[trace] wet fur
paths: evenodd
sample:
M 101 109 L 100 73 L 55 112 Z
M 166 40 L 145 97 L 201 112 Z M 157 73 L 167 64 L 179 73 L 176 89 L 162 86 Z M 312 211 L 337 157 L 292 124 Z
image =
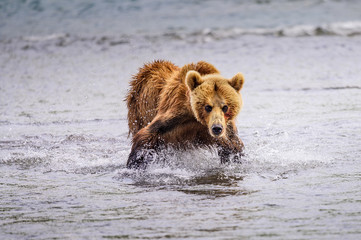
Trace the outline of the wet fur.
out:
M 212 146 L 217 147 L 222 162 L 228 162 L 230 154 L 241 154 L 243 146 L 242 141 L 238 138 L 234 120 L 241 106 L 232 106 L 232 109 L 238 110 L 225 122 L 226 128 L 224 136 L 220 138 L 216 138 L 209 133 L 209 129 L 207 116 L 204 116 L 203 106 L 198 106 L 194 101 L 197 96 L 193 96 L 195 91 L 190 90 L 189 83 L 186 83 L 186 77 L 191 78 L 186 74 L 192 71 L 196 72 L 195 78 L 199 75 L 206 78 L 208 82 L 214 79 L 218 83 L 230 85 L 229 81 L 220 81 L 215 79 L 220 78 L 219 71 L 212 65 L 202 61 L 195 64 L 188 64 L 181 68 L 167 61 L 156 61 L 142 67 L 130 83 L 131 87 L 126 99 L 128 108 L 128 118 L 129 132 L 133 136 L 132 140 L 133 146 L 127 162 L 127 168 L 144 168 L 152 157 L 147 150 L 151 150 L 150 152 L 158 151 L 162 146 L 170 145 L 178 149 L 185 149 L 193 147 L 208 147 Z M 215 85 L 212 89 L 197 89 L 200 98 L 207 98 L 212 95 L 214 91 L 228 90 L 224 87 L 217 90 Z M 232 99 L 231 103 L 241 105 L 239 99 Z M 225 98 L 229 97 L 227 92 L 220 92 Z

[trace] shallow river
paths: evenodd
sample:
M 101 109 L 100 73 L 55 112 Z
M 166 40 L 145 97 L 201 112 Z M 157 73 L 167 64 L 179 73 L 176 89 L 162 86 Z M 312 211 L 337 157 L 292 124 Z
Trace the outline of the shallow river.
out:
M 226 33 L 206 31 L 195 33 L 148 35 L 97 35 L 93 37 L 70 34 L 11 36 L 0 40 L 0 239 L 11 239 L 221 239 L 360 239 L 361 233 L 361 36 L 353 36 L 277 36 L 273 33 L 245 35 L 233 29 Z M 123 100 L 127 91 L 130 78 L 142 64 L 154 59 L 168 59 L 180 66 L 190 62 L 205 60 L 215 65 L 225 77 L 231 77 L 240 70 L 245 76 L 245 84 L 242 90 L 244 107 L 237 119 L 238 134 L 245 143 L 246 153 L 242 164 L 221 165 L 216 155 L 210 151 L 200 150 L 178 153 L 169 151 L 167 165 L 153 165 L 145 172 L 125 169 L 125 164 L 131 147 L 126 118 L 127 110 Z

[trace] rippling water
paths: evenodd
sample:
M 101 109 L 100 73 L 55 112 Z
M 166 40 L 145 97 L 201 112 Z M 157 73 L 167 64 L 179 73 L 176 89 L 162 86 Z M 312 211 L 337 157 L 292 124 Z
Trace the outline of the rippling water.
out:
M 357 239 L 361 237 L 361 117 L 361 41 L 358 28 L 361 19 L 358 1 L 305 1 L 227 1 L 221 6 L 218 1 L 151 1 L 106 1 L 102 2 L 80 1 L 0 1 L 0 213 L 0 238 L 7 239 L 97 239 L 103 238 L 142 239 L 168 238 L 173 239 Z M 204 60 L 211 62 L 228 78 L 240 71 L 244 73 L 246 81 L 243 90 L 244 107 L 237 120 L 238 133 L 246 145 L 246 155 L 242 164 L 220 165 L 217 156 L 212 151 L 201 150 L 178 153 L 168 150 L 166 164 L 152 166 L 144 172 L 125 169 L 125 164 L 131 147 L 126 119 L 127 110 L 123 100 L 131 77 L 143 63 L 155 59 L 168 59 L 179 65 Z M 132 28 L 131 21 L 142 14 L 136 27 Z M 189 9 L 203 10 L 197 15 Z M 155 11 L 154 21 L 148 21 Z M 179 8 L 175 17 L 170 15 Z M 199 25 L 192 24 L 201 18 Z M 111 25 L 103 30 L 104 24 Z

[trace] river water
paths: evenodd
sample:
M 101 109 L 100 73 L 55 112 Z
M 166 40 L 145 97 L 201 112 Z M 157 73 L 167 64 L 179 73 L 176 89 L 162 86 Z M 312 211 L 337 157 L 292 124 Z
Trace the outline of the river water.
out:
M 121 1 L 0 1 L 0 239 L 316 239 L 361 239 L 361 29 L 361 5 L 359 1 L 271 1 Z M 244 107 L 237 119 L 239 134 L 246 147 L 243 164 L 221 165 L 215 153 L 203 149 L 181 153 L 168 150 L 166 164 L 150 166 L 145 172 L 125 169 L 125 165 L 131 147 L 126 118 L 127 110 L 124 100 L 130 79 L 141 65 L 155 59 L 167 59 L 180 66 L 203 59 L 213 64 L 228 78 L 240 71 L 246 76 L 243 92 Z

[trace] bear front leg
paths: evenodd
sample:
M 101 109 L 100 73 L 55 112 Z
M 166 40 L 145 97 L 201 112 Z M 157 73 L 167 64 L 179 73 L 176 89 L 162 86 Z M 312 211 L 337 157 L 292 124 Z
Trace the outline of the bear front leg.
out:
M 153 161 L 156 155 L 156 149 L 158 145 L 158 141 L 157 140 L 158 138 L 156 134 L 150 132 L 148 128 L 143 128 L 134 136 L 133 141 L 131 152 L 129 155 L 127 163 L 127 168 L 144 169 L 145 169 L 148 164 Z
M 184 115 L 178 115 L 176 116 L 168 114 L 162 114 L 164 115 L 159 115 L 146 127 L 142 129 L 134 136 L 132 149 L 127 162 L 127 168 L 146 168 L 148 164 L 154 160 L 157 156 L 157 152 L 160 146 L 166 144 L 163 138 L 164 134 L 165 134 L 171 131 L 177 126 L 187 121 L 188 118 Z
M 236 163 L 240 162 L 241 158 L 243 155 L 243 151 L 241 150 L 237 150 L 226 147 L 220 146 L 218 149 L 218 155 L 220 158 L 221 163 L 223 164 L 231 162 L 235 162 Z
M 230 161 L 235 162 L 240 162 L 241 158 L 244 154 L 243 153 L 244 145 L 242 141 L 237 135 L 237 130 L 233 122 L 227 126 L 227 132 L 226 139 L 223 140 L 218 143 L 218 154 L 220 158 L 222 164 L 230 162 Z

